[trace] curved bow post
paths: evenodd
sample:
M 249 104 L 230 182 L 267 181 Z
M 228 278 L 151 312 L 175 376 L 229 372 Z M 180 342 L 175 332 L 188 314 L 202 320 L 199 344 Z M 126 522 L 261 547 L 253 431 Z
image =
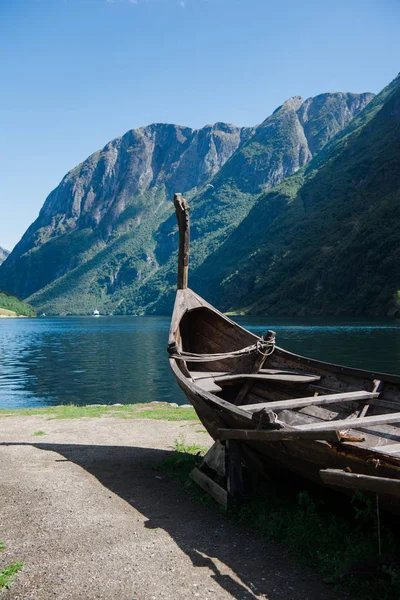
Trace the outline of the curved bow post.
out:
M 177 285 L 178 289 L 186 289 L 188 286 L 188 275 L 189 253 L 190 234 L 189 221 L 189 205 L 179 192 L 174 195 L 174 202 L 179 231 L 179 245 L 178 272 Z

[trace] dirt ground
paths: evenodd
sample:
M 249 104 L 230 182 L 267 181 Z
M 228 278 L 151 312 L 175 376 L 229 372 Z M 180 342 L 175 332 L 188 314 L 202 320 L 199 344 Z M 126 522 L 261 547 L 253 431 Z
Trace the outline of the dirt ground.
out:
M 174 440 L 183 437 L 186 443 L 198 443 L 205 447 L 211 441 L 196 422 L 174 422 L 150 420 L 124 420 L 116 418 L 49 420 L 42 416 L 0 418 L 0 540 L 6 544 L 6 550 L 0 554 L 0 570 L 16 559 L 25 564 L 12 588 L 3 592 L 2 600 L 149 600 L 224 599 L 251 600 L 266 598 L 273 600 L 334 600 L 335 596 L 313 571 L 301 566 L 278 544 L 267 541 L 227 519 L 212 507 L 203 506 L 191 500 L 183 488 L 167 477 L 157 466 L 171 451 Z M 46 435 L 34 436 L 36 431 L 43 431 Z

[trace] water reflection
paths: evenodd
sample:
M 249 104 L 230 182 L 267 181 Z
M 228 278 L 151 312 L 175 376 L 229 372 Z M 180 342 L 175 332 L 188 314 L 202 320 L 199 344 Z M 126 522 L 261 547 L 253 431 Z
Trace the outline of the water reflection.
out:
M 123 317 L 98 319 L 88 318 L 40 319 L 27 321 L 9 320 L 0 323 L 0 407 L 20 407 L 59 404 L 73 402 L 77 404 L 98 403 L 104 404 L 149 402 L 154 400 L 184 403 L 186 399 L 175 384 L 166 359 L 166 353 L 169 319 L 160 317 Z
M 177 386 L 169 368 L 166 351 L 169 323 L 169 317 L 103 317 L 98 319 L 78 317 L 51 319 L 0 319 L 0 408 L 29 407 L 65 403 L 88 404 L 99 403 L 103 404 L 148 402 L 153 400 L 185 403 L 186 399 Z M 276 330 L 279 345 L 294 352 L 328 361 L 366 369 L 400 374 L 400 321 L 335 320 L 319 319 L 285 319 L 254 317 L 237 317 L 239 323 L 257 333 L 264 333 L 269 327 Z

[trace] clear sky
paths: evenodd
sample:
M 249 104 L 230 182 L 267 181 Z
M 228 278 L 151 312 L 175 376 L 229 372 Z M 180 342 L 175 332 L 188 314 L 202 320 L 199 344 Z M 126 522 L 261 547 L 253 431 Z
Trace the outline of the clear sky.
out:
M 156 122 L 170 122 L 197 128 L 219 120 L 241 125 L 251 125 L 261 122 L 288 97 L 296 95 L 307 97 L 329 91 L 378 92 L 395 77 L 400 69 L 400 2 L 396 0 L 18 0 L 0 0 L 0 133 L 0 246 L 11 249 L 37 215 L 47 195 L 59 182 L 66 172 L 109 141 L 130 129 Z

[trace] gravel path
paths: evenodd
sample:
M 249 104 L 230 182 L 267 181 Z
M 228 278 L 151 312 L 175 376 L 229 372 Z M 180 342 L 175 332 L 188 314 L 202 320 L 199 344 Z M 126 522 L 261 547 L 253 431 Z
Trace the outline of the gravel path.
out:
M 312 571 L 297 564 L 280 545 L 265 540 L 226 519 L 214 509 L 194 503 L 180 486 L 170 480 L 156 467 L 168 454 L 175 439 L 183 437 L 186 443 L 210 444 L 210 439 L 197 423 L 148 420 L 125 420 L 114 418 L 55 420 L 32 416 L 0 418 L 0 540 L 6 544 L 6 550 L 0 554 L 0 570 L 14 559 L 25 563 L 14 586 L 3 593 L 2 600 L 166 600 L 208 599 L 333 600 L 335 596 Z M 33 434 L 42 430 L 47 434 L 39 437 Z

